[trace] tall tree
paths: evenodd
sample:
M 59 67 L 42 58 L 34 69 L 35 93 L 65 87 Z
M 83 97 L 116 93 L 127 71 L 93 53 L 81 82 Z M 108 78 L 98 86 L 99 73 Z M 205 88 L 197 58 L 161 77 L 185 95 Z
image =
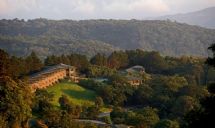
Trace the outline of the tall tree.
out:
M 142 65 L 144 66 L 147 72 L 156 73 L 160 73 L 169 67 L 168 66 L 168 65 L 163 57 L 157 52 L 149 52 L 151 53 L 147 53 L 143 58 L 141 64 Z
M 7 53 L 3 50 L 0 49 L 0 77 L 7 75 L 9 75 L 8 68 L 9 70 L 9 63 L 10 65 L 9 61 L 9 57 L 8 53 Z
M 215 67 L 215 44 L 212 44 L 209 48 L 209 50 L 212 50 L 213 56 L 214 57 L 209 57 L 206 62 L 208 64 L 214 67 Z
M 36 90 L 35 94 L 35 98 L 34 102 L 33 111 L 37 113 L 42 115 L 42 116 L 46 114 L 47 113 L 49 113 L 49 111 L 53 110 L 54 107 L 53 106 L 51 102 L 53 101 L 53 94 L 48 92 L 45 90 Z
M 117 52 L 114 52 L 109 56 L 108 61 L 109 67 L 117 69 L 125 67 L 128 65 L 128 56 L 125 52 L 121 51 Z
M 97 54 L 93 57 L 92 57 L 90 61 L 91 63 L 92 64 L 100 66 L 107 66 L 107 57 L 104 55 L 99 53 Z
M 31 116 L 31 112 L 32 98 L 33 94 L 31 92 L 30 87 L 25 84 L 25 83 L 21 81 L 17 81 L 17 82 L 11 79 L 10 77 L 5 76 L 1 78 L 0 79 L 0 119 L 3 119 L 8 125 L 8 127 L 18 127 L 27 128 L 28 126 L 28 121 Z
M 54 55 L 50 55 L 52 56 L 47 56 L 47 58 L 46 58 L 44 63 L 45 63 L 46 66 L 54 65 L 60 63 L 59 60 L 59 58 Z
M 68 56 L 70 61 L 70 65 L 77 67 L 80 71 L 84 72 L 88 67 L 89 66 L 89 62 L 86 56 L 84 55 L 76 54 L 72 54 Z
M 33 52 L 26 58 L 26 62 L 27 64 L 25 65 L 28 65 L 28 68 L 30 72 L 34 72 L 38 71 L 43 67 L 43 63 L 42 62 L 38 57 L 35 52 Z
M 140 126 L 139 124 L 140 127 L 143 126 L 147 128 L 149 128 L 154 127 L 156 123 L 158 123 L 160 119 L 157 113 L 158 113 L 158 110 L 154 108 L 148 107 L 144 107 L 142 110 L 138 111 L 138 114 L 140 114 L 139 118 L 140 122 Z

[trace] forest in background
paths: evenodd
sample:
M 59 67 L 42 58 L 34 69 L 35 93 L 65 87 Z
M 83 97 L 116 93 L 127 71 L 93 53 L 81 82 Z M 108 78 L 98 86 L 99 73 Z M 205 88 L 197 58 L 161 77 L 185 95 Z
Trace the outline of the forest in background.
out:
M 196 56 L 208 56 L 207 48 L 212 44 L 215 39 L 215 30 L 169 21 L 151 21 L 129 20 L 85 20 L 81 21 L 65 20 L 59 20 L 59 21 L 43 19 L 37 19 L 25 21 L 17 19 L 9 20 L 4 20 L 0 20 L 0 47 L 13 55 L 23 56 L 27 56 L 34 50 L 40 57 L 44 58 L 49 55 L 57 55 L 74 53 L 83 54 L 91 57 L 97 53 L 102 53 L 109 54 L 114 51 L 119 50 L 126 50 L 141 49 L 149 51 L 159 51 L 162 55 L 175 56 L 189 55 Z

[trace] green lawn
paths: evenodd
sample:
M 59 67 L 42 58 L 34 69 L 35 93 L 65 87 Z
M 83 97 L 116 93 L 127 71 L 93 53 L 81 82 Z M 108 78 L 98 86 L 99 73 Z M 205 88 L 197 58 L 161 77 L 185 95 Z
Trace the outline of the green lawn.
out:
M 96 95 L 94 91 L 88 90 L 76 84 L 69 82 L 62 82 L 47 88 L 48 92 L 50 92 L 54 93 L 54 99 L 53 103 L 55 106 L 59 106 L 58 100 L 61 95 L 66 95 L 73 104 L 80 105 L 82 106 L 85 105 L 89 106 L 94 104 L 94 102 Z

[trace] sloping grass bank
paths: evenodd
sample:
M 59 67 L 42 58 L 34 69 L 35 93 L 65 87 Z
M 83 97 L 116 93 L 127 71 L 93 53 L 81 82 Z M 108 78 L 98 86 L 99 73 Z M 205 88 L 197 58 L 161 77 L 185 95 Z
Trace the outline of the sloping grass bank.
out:
M 47 88 L 47 91 L 53 93 L 54 95 L 54 99 L 53 103 L 55 106 L 59 106 L 58 100 L 62 95 L 66 95 L 70 101 L 74 104 L 83 106 L 84 105 L 89 106 L 93 105 L 96 97 L 96 93 L 94 91 L 86 89 L 76 84 L 69 82 L 64 82 L 66 81 L 59 83 Z

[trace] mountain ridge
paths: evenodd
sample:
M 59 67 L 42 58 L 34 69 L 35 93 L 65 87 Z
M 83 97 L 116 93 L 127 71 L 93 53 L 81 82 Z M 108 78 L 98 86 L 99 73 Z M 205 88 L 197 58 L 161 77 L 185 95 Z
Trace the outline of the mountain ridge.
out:
M 210 8 L 201 9 L 203 10 L 194 11 L 186 13 L 180 13 L 171 15 L 167 15 L 154 18 L 149 18 L 152 20 L 165 20 L 169 19 L 170 20 L 179 22 L 184 23 L 186 23 L 192 25 L 196 25 L 212 29 L 215 29 L 215 17 L 214 13 L 215 11 L 215 7 L 208 7 Z
M 27 54 L 31 51 L 36 49 L 43 57 L 52 54 L 60 54 L 79 53 L 91 56 L 99 52 L 107 54 L 116 50 L 121 50 L 142 49 L 148 51 L 159 51 L 162 55 L 173 56 L 180 56 L 184 55 L 199 56 L 208 56 L 207 48 L 215 41 L 215 30 L 200 27 L 186 24 L 168 21 L 159 21 L 155 20 L 153 21 L 131 20 L 85 20 L 81 21 L 65 20 L 59 20 L 61 21 L 54 20 L 38 19 L 25 21 L 16 19 L 12 20 L 0 20 L 0 48 L 4 48 L 11 53 L 20 55 Z

